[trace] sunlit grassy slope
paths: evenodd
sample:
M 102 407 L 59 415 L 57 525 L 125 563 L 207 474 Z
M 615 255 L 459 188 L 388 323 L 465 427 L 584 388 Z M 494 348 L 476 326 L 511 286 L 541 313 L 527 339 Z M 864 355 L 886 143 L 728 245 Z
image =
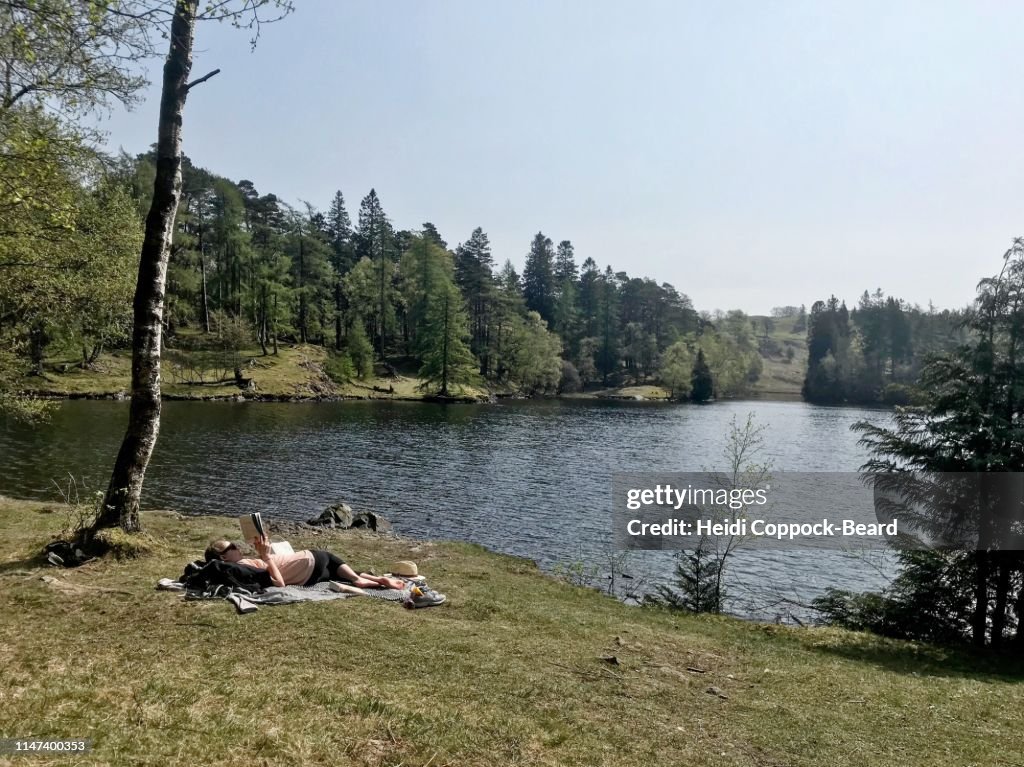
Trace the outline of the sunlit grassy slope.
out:
M 293 544 L 331 548 L 359 567 L 382 571 L 395 558 L 412 558 L 450 601 L 446 606 L 415 611 L 368 599 L 273 607 L 242 617 L 226 602 L 184 602 L 176 595 L 153 590 L 157 578 L 176 575 L 211 537 L 237 535 L 235 520 L 146 513 L 149 553 L 141 558 L 91 563 L 71 571 L 41 565 L 33 555 L 61 527 L 61 508 L 0 499 L 0 735 L 8 737 L 91 737 L 96 749 L 77 761 L 42 757 L 0 757 L 0 764 L 214 765 L 561 765 L 635 767 L 686 765 L 913 767 L 1024 764 L 1020 733 L 1024 688 L 1017 677 L 994 672 L 957 655 L 835 630 L 786 628 L 725 618 L 698 618 L 636 608 L 543 575 L 531 563 L 459 543 L 421 543 L 346 533 L 294 536 Z
M 772 318 L 773 328 L 768 334 L 768 338 L 776 345 L 777 350 L 770 353 L 761 352 L 763 368 L 760 378 L 752 387 L 751 394 L 756 397 L 767 399 L 800 399 L 807 363 L 806 332 L 794 332 L 792 328 L 797 318 L 791 317 L 784 318 Z M 760 339 L 764 335 L 763 324 L 764 317 L 750 317 L 757 329 L 756 334 Z M 787 349 L 792 349 L 794 355 L 789 359 Z
M 165 397 L 207 399 L 243 396 L 250 398 L 320 398 L 421 399 L 424 395 L 421 379 L 405 370 L 394 379 L 381 374 L 349 382 L 333 381 L 327 373 L 328 352 L 320 346 L 282 344 L 277 355 L 263 355 L 259 348 L 243 350 L 240 354 L 243 376 L 253 382 L 253 388 L 240 389 L 233 380 L 215 381 L 206 376 L 207 383 L 191 382 L 176 370 L 173 357 L 169 355 L 163 362 L 162 390 Z M 39 394 L 58 396 L 114 396 L 130 392 L 131 356 L 127 349 L 101 355 L 92 368 L 82 369 L 75 358 L 59 357 L 47 361 L 44 375 L 27 377 L 22 381 L 25 390 Z M 467 388 L 464 393 L 469 396 L 487 396 L 482 389 Z M 188 353 L 178 353 L 182 359 L 188 359 Z

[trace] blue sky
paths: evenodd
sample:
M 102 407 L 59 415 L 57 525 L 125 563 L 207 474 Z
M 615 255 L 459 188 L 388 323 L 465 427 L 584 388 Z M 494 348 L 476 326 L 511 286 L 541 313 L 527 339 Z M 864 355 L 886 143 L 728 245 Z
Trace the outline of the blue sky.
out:
M 702 309 L 741 308 L 754 314 L 835 294 L 852 303 L 863 290 L 877 287 L 915 303 L 954 307 L 969 303 L 979 278 L 995 272 L 1013 236 L 1023 234 L 1024 59 L 1019 40 L 1024 6 L 1001 3 L 746 2 L 722 3 L 580 0 L 527 0 L 501 4 L 447 0 L 386 2 L 296 0 L 297 13 L 264 30 L 254 53 L 246 32 L 207 22 L 197 30 L 194 77 L 219 67 L 221 74 L 191 92 L 184 117 L 184 148 L 197 164 L 233 179 L 249 178 L 261 192 L 326 208 L 336 188 L 342 190 L 354 220 L 360 199 L 374 186 L 395 226 L 414 229 L 429 219 L 453 247 L 479 225 L 489 234 L 496 260 L 521 266 L 535 232 L 574 242 L 577 258 L 674 284 Z M 103 125 L 112 147 L 139 153 L 156 139 L 157 86 L 132 114 L 117 109 Z M 159 81 L 160 61 L 149 65 L 151 79 Z

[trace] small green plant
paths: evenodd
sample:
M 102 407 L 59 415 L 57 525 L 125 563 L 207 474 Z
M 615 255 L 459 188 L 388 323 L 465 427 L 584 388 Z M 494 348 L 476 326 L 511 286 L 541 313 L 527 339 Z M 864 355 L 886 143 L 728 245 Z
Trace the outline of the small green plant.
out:
M 656 590 L 656 595 L 648 595 L 644 603 L 697 613 L 719 613 L 723 611 L 727 595 L 720 577 L 724 561 L 720 559 L 707 537 L 703 537 L 700 543 L 694 550 L 678 552 L 675 570 L 675 582 L 672 586 L 659 585 Z
M 746 536 L 724 535 L 715 537 L 703 536 L 694 550 L 681 552 L 676 560 L 673 583 L 667 586 L 658 586 L 656 593 L 645 598 L 645 603 L 694 612 L 722 613 L 727 607 L 726 573 L 729 563 L 736 550 L 746 542 Z M 749 413 L 742 425 L 733 415 L 723 455 L 726 470 L 715 474 L 719 488 L 729 490 L 763 487 L 771 480 L 772 462 L 759 460 L 765 449 L 765 425 L 757 425 L 753 413 Z M 711 509 L 713 517 L 717 520 L 733 517 L 738 519 L 746 517 L 746 508 L 738 509 Z
M 555 577 L 572 585 L 593 588 L 599 573 L 599 568 L 595 565 L 588 565 L 583 557 L 582 546 L 577 553 L 577 558 L 571 561 L 558 563 L 551 569 Z
M 324 371 L 329 378 L 336 383 L 342 384 L 349 383 L 357 377 L 357 370 L 350 357 L 347 353 L 342 352 L 337 354 L 330 354 L 327 358 L 324 364 Z

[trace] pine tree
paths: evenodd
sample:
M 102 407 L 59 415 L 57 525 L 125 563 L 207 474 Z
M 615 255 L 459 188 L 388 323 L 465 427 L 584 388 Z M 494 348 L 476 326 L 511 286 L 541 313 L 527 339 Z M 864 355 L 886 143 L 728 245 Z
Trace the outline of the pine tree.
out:
M 598 333 L 598 309 L 600 301 L 600 281 L 601 273 L 595 261 L 588 257 L 583 263 L 580 275 L 578 289 L 578 303 L 582 327 L 581 332 L 584 337 L 596 337 Z
M 429 306 L 421 344 L 423 361 L 419 374 L 424 380 L 423 388 L 438 386 L 437 394 L 443 397 L 450 396 L 452 386 L 471 384 L 477 380 L 476 370 L 478 363 L 468 348 L 468 327 L 460 293 L 453 283 L 447 282 Z
M 453 280 L 454 271 L 451 254 L 425 235 L 419 235 L 414 237 L 408 249 L 402 257 L 400 268 L 403 302 L 405 309 L 406 337 L 409 353 L 422 356 L 421 341 L 425 333 L 432 304 L 442 299 Z
M 487 375 L 490 371 L 490 358 L 488 353 L 490 345 L 490 324 L 495 296 L 495 279 L 493 273 L 493 261 L 488 238 L 481 228 L 477 227 L 466 242 L 458 246 L 455 253 L 455 276 L 456 282 L 466 300 L 470 315 L 471 349 L 481 362 L 480 374 Z
M 802 394 L 807 401 L 820 403 L 840 403 L 846 400 L 850 366 L 849 350 L 850 342 L 849 314 L 845 306 L 833 294 L 827 302 L 818 301 L 813 304 L 808 322 L 808 367 Z
M 506 260 L 497 278 L 488 337 L 488 359 L 493 362 L 495 378 L 499 381 L 505 381 L 509 373 L 512 356 L 512 338 L 517 325 L 526 311 L 522 290 L 521 281 L 510 260 Z
M 607 386 L 609 375 L 619 370 L 619 332 L 618 307 L 619 299 L 616 280 L 616 276 L 609 265 L 598 281 L 597 310 L 597 332 L 599 343 L 597 366 L 602 378 L 603 384 Z
M 376 305 L 374 314 L 375 340 L 378 354 L 384 358 L 389 329 L 388 318 L 392 312 L 388 302 L 390 292 L 389 277 L 389 265 L 393 265 L 392 251 L 394 232 L 383 210 L 375 190 L 371 189 L 367 196 L 362 200 L 358 217 L 357 254 L 360 258 L 368 258 L 376 266 L 377 288 Z
M 333 287 L 334 305 L 335 349 L 341 350 L 344 329 L 343 317 L 344 313 L 342 280 L 355 264 L 355 251 L 351 219 L 346 209 L 343 194 L 339 189 L 333 197 L 327 217 L 327 226 L 332 256 L 331 262 L 334 269 L 335 279 Z
M 967 542 L 973 551 L 959 563 L 973 583 L 973 603 L 966 619 L 974 646 L 1001 646 L 1006 629 L 1016 622 L 1016 643 L 1024 649 L 1024 586 L 1017 580 L 1023 564 L 1019 535 L 1020 513 L 1019 486 L 1007 500 L 1002 482 L 1024 465 L 1024 444 L 1021 440 L 1019 423 L 1024 415 L 1024 338 L 1024 240 L 1016 239 L 1004 258 L 1004 267 L 997 277 L 981 281 L 968 324 L 971 332 L 966 342 L 952 352 L 933 359 L 922 371 L 921 385 L 928 399 L 921 408 L 897 409 L 891 427 L 862 422 L 856 425 L 872 458 L 862 467 L 877 490 L 896 492 L 898 497 L 921 498 L 920 483 L 940 489 L 942 497 L 958 497 L 958 503 L 916 502 L 909 520 L 910 531 L 939 542 L 939 546 Z M 970 496 L 959 486 L 971 477 Z M 1011 502 L 1014 514 L 1003 513 Z
M 568 282 L 575 282 L 578 278 L 578 270 L 574 258 L 574 249 L 570 240 L 564 240 L 559 243 L 555 257 L 554 270 L 554 274 L 556 285 L 561 286 Z
M 446 241 L 442 238 L 435 225 L 430 222 L 424 222 L 422 226 L 422 235 L 423 237 L 443 250 L 447 250 L 448 246 Z M 399 252 L 404 252 L 404 248 Z
M 578 271 L 574 258 L 574 250 L 570 241 L 564 240 L 558 244 L 554 268 L 555 285 L 556 283 L 554 314 L 551 324 L 554 331 L 558 333 L 562 340 L 566 359 L 575 359 L 579 338 L 579 310 L 577 304 L 577 285 Z
M 346 335 L 344 349 L 359 379 L 364 379 L 373 372 L 373 348 L 367 336 L 362 322 L 354 322 Z
M 707 538 L 702 537 L 701 541 L 693 551 L 679 553 L 675 568 L 675 586 L 661 585 L 657 587 L 657 596 L 650 601 L 674 609 L 697 613 L 721 613 L 727 595 L 721 587 L 720 571 L 721 562 L 714 552 Z
M 711 399 L 714 394 L 714 381 L 710 369 L 705 360 L 703 349 L 698 349 L 697 356 L 693 367 L 691 381 L 691 392 L 690 397 L 693 402 L 702 403 Z
M 539 231 L 533 239 L 523 272 L 523 291 L 528 309 L 538 312 L 544 321 L 550 324 L 554 316 L 555 286 L 553 241 Z

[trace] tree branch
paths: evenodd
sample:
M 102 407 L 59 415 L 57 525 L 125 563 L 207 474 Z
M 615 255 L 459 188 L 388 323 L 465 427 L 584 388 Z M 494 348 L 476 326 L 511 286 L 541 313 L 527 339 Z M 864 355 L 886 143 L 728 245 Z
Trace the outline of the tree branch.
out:
M 189 83 L 185 87 L 185 93 L 189 92 L 193 87 L 202 83 L 208 80 L 218 74 L 221 70 L 219 68 L 212 71 L 204 76 Z

